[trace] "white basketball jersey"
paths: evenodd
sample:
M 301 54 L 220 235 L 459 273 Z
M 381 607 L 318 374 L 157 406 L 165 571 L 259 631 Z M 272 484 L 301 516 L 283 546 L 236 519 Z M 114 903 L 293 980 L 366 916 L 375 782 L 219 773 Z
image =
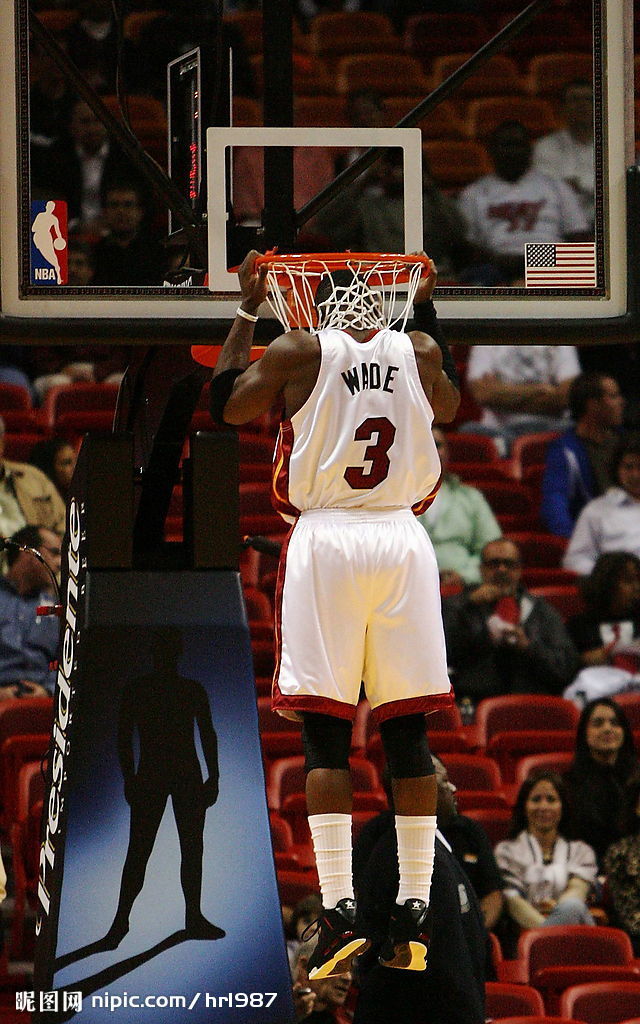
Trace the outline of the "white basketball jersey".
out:
M 433 411 L 422 388 L 413 347 L 409 335 L 385 328 L 373 334 L 368 340 L 359 343 L 346 331 L 330 329 L 318 332 L 321 355 L 319 374 L 313 391 L 301 409 L 281 425 L 274 460 L 273 491 L 274 507 L 289 521 L 305 510 L 323 508 L 413 508 L 417 514 L 425 509 L 435 495 L 440 482 L 440 461 L 432 435 Z

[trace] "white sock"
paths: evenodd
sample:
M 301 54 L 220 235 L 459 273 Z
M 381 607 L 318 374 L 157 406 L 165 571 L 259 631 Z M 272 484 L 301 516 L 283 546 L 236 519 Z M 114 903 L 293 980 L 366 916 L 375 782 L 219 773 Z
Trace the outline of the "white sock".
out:
M 354 898 L 352 874 L 352 818 L 350 814 L 332 813 L 310 815 L 308 819 L 312 837 L 316 863 L 322 896 L 322 901 L 324 909 L 333 909 L 342 898 Z
M 437 822 L 436 816 L 417 816 L 395 815 L 395 824 L 397 839 L 400 880 L 397 903 L 401 905 L 408 899 L 420 899 L 429 904 L 431 882 L 434 862 L 435 837 Z

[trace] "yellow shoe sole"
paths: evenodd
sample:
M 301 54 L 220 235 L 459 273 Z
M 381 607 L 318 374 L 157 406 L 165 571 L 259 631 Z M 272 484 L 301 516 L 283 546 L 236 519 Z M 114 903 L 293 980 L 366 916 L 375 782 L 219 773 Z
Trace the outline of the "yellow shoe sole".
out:
M 388 961 L 380 958 L 379 962 L 384 966 L 391 968 L 398 969 L 416 971 L 422 971 L 426 970 L 427 947 L 424 943 L 417 941 L 411 941 L 404 943 L 400 943 L 396 945 L 393 959 Z
M 342 948 L 329 960 L 324 964 L 317 968 L 313 968 L 309 973 L 309 980 L 321 980 L 330 977 L 338 976 L 347 973 L 351 968 L 351 964 L 354 958 L 364 952 L 370 945 L 370 941 L 364 938 L 359 938 L 353 940 Z

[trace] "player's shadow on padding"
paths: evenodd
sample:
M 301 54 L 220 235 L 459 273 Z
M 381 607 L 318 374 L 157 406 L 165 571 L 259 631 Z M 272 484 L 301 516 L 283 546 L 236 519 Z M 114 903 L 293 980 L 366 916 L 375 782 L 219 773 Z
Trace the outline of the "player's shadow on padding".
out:
M 103 990 L 121 977 L 140 967 L 162 953 L 191 938 L 184 928 L 171 934 L 147 950 L 125 958 L 80 981 L 66 984 L 58 991 L 81 992 L 83 1000 L 98 990 Z M 80 960 L 98 953 L 107 951 L 113 948 L 106 937 L 79 948 L 55 960 L 55 972 L 61 970 Z M 64 1012 L 47 1014 L 47 1019 L 51 1018 L 51 1024 L 60 1024 L 73 1018 L 76 1011 L 71 1010 Z

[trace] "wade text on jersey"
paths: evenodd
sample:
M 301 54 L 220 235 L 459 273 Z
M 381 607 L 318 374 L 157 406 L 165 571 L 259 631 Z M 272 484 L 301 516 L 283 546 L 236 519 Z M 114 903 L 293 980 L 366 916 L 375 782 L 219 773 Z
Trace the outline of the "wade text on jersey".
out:
M 370 362 L 364 362 L 355 365 L 348 370 L 340 373 L 351 395 L 366 390 L 382 390 L 393 394 L 392 384 L 400 367 L 391 365 L 384 367 L 375 361 Z

